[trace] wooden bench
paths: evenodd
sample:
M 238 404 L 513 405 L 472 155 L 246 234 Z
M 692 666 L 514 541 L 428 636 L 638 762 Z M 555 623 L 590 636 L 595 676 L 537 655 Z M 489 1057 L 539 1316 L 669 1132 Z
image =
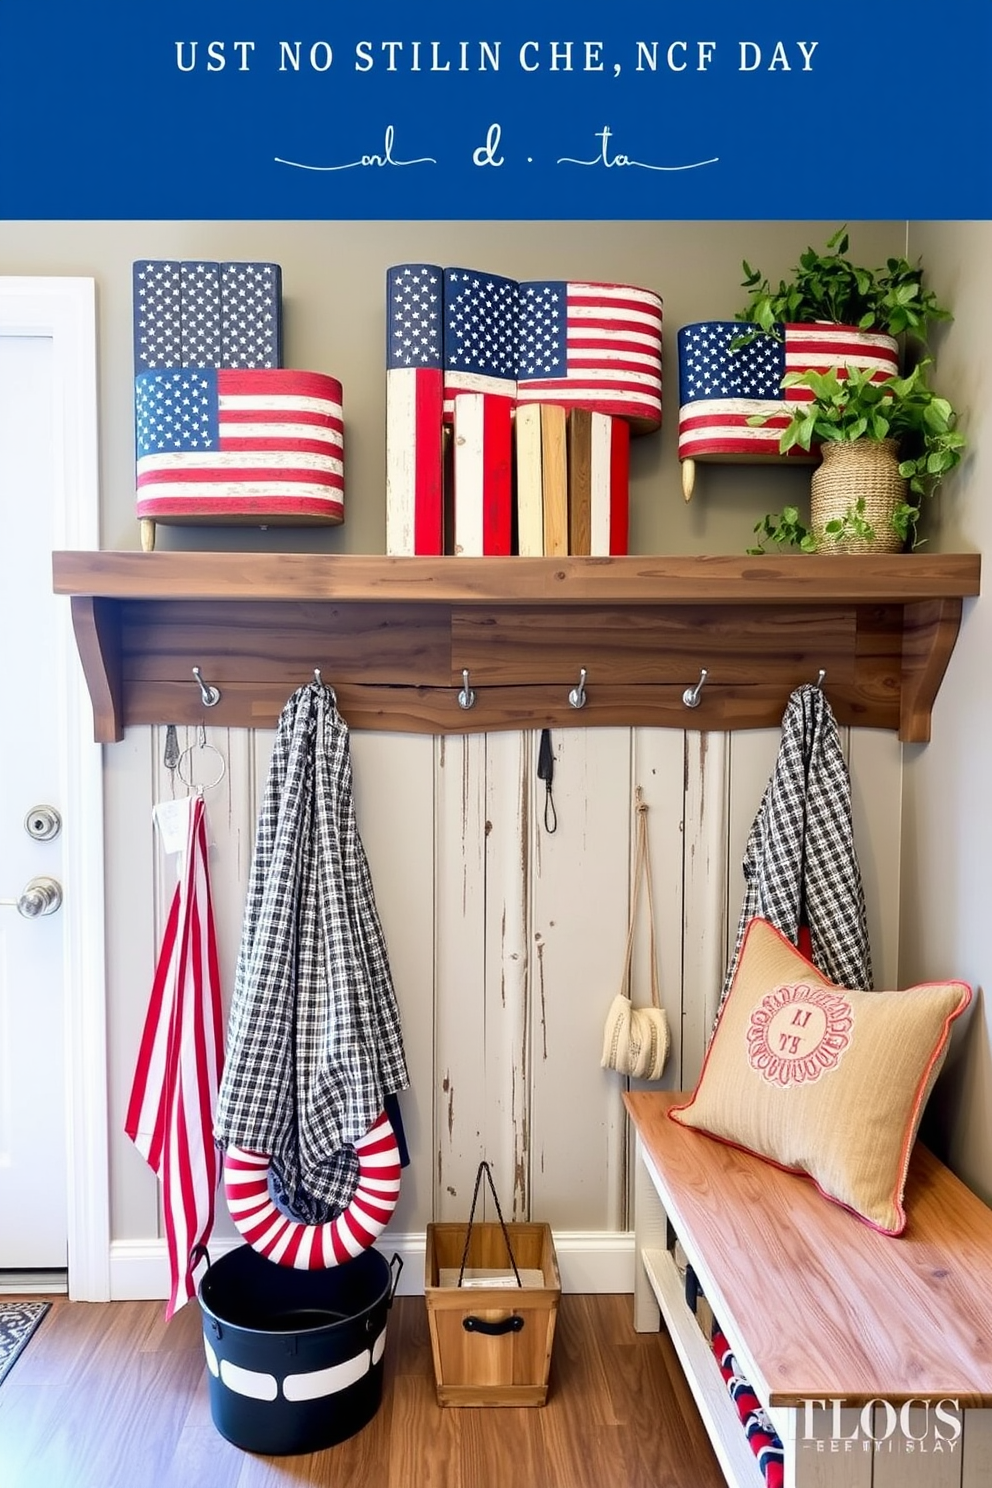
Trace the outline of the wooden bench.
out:
M 992 1478 L 992 1211 L 918 1142 L 905 1189 L 909 1226 L 898 1239 L 879 1234 L 822 1196 L 807 1178 L 796 1176 L 667 1119 L 668 1108 L 687 1098 L 673 1093 L 639 1092 L 624 1096 L 637 1136 L 635 1183 L 635 1328 L 653 1332 L 663 1316 L 728 1483 L 734 1488 L 760 1488 L 764 1482 L 708 1342 L 686 1300 L 684 1283 L 670 1245 L 676 1235 L 729 1344 L 783 1442 L 786 1488 L 987 1488 Z

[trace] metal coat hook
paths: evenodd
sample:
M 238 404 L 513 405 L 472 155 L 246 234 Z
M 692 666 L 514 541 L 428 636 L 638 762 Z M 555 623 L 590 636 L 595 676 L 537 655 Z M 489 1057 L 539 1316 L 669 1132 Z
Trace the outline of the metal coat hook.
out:
M 587 674 L 587 670 L 581 667 L 578 685 L 569 691 L 568 698 L 568 702 L 573 708 L 580 709 L 585 706 L 586 702 L 585 685 Z
M 315 667 L 313 673 L 313 678 L 314 684 L 330 693 L 331 699 L 335 707 L 337 706 L 337 699 L 335 689 L 328 684 L 324 683 L 322 677 L 320 668 Z
M 705 668 L 701 670 L 699 681 L 694 687 L 688 688 L 684 691 L 682 699 L 685 706 L 692 708 L 698 707 L 701 700 L 701 693 L 709 672 Z
M 200 689 L 203 706 L 208 707 L 214 707 L 220 700 L 221 694 L 218 688 L 205 682 L 198 666 L 192 667 L 192 673 Z
M 469 669 L 463 669 L 462 673 L 463 685 L 457 696 L 458 705 L 465 710 L 471 709 L 476 700 L 476 695 L 469 685 Z

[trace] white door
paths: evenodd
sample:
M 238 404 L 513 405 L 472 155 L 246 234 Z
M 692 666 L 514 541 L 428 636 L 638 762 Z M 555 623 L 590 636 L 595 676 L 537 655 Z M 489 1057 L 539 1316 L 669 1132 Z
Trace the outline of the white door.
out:
M 0 761 L 0 901 L 0 945 L 0 1266 L 10 1275 L 68 1269 L 69 1295 L 90 1301 L 109 1297 L 109 1242 L 101 756 L 92 739 L 92 718 L 71 633 L 68 602 L 52 593 L 52 549 L 98 546 L 95 318 L 95 287 L 91 279 L 0 277 Z M 59 831 L 52 832 L 41 807 L 52 807 L 62 820 Z M 56 909 L 54 883 L 65 893 Z
M 49 338 L 0 336 L 0 488 L 4 531 L 0 549 L 0 645 L 4 724 L 0 731 L 0 1259 L 0 1268 L 57 1270 L 67 1268 L 63 925 L 61 910 L 62 837 L 41 807 L 64 813 L 59 766 L 60 707 L 55 673 L 59 626 L 58 601 L 51 591 L 51 568 L 54 466 L 52 382 L 53 348 Z

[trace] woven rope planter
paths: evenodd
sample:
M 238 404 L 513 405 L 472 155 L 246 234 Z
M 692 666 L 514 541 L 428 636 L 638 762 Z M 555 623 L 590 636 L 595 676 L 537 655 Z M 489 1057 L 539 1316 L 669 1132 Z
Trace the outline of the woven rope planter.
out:
M 899 475 L 897 447 L 894 440 L 872 440 L 863 438 L 849 443 L 825 443 L 821 448 L 821 463 L 813 473 L 811 481 L 811 526 L 821 551 L 829 553 L 899 552 L 904 547 L 903 540 L 892 527 L 892 515 L 896 507 L 906 499 L 907 481 Z M 845 537 L 838 541 L 824 531 L 828 522 L 844 518 L 860 499 L 865 503 L 861 514 L 875 532 L 874 539 Z

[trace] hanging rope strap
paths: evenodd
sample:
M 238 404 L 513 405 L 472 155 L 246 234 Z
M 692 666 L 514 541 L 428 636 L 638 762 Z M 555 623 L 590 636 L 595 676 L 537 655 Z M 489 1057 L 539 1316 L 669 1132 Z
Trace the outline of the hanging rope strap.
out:
M 655 916 L 650 855 L 648 847 L 647 822 L 648 805 L 644 801 L 641 787 L 637 787 L 635 798 L 636 828 L 635 860 L 633 874 L 633 893 L 623 967 L 621 986 L 629 998 L 632 952 L 642 878 L 646 886 L 648 912 L 650 976 L 652 1006 L 660 1008 L 660 991 L 657 964 L 655 932 Z
M 510 1262 L 518 1288 L 523 1285 L 513 1253 L 506 1225 L 504 1221 L 497 1192 L 488 1162 L 482 1161 L 479 1166 L 476 1178 L 457 1286 L 462 1287 L 482 1178 L 486 1176 L 493 1199 Z
M 636 794 L 636 841 L 630 916 L 621 980 L 621 989 L 614 997 L 607 1014 L 604 1032 L 601 1066 L 615 1070 L 627 1076 L 656 1080 L 662 1076 L 670 1047 L 670 1032 L 666 1015 L 661 1005 L 657 960 L 653 889 L 647 829 L 647 806 L 638 787 Z M 630 993 L 632 951 L 637 918 L 641 879 L 646 883 L 649 924 L 649 943 L 651 1006 L 634 1009 Z

